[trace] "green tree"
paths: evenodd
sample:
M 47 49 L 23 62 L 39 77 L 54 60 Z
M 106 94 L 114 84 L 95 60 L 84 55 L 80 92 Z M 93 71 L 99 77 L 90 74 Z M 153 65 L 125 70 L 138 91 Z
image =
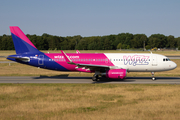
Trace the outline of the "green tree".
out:
M 174 36 L 170 35 L 167 37 L 167 42 L 166 47 L 169 48 L 175 48 L 176 44 L 176 42 L 174 38 Z
M 144 41 L 146 44 L 148 39 L 147 36 L 144 34 L 135 34 L 132 40 L 131 41 L 131 47 L 134 48 L 143 48 L 144 46 Z
M 120 49 L 121 51 L 122 44 L 120 43 L 117 45 L 117 49 Z
M 165 35 L 159 34 L 152 34 L 149 38 L 148 46 L 149 44 L 151 47 L 152 48 L 157 47 L 158 48 L 162 48 L 166 46 L 167 42 L 167 37 Z
M 133 38 L 133 34 L 127 33 L 122 33 L 117 35 L 116 34 L 116 38 L 114 42 L 113 41 L 113 45 L 117 47 L 117 46 L 119 43 L 129 45 L 131 48 L 131 41 Z
M 111 50 L 112 48 L 112 40 L 111 42 L 107 36 L 104 41 L 104 50 Z
M 176 48 L 177 46 L 179 51 L 180 49 L 180 37 L 176 38 L 175 38 L 177 43 L 175 44 L 177 44 Z
M 84 38 L 82 39 L 81 39 L 77 45 L 76 49 L 81 50 L 87 50 L 88 43 L 87 42 Z

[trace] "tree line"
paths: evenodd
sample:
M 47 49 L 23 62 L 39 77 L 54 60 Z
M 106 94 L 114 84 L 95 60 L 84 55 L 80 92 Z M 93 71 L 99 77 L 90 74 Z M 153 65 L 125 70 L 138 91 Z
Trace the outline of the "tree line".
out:
M 144 48 L 144 44 L 146 49 L 151 49 L 155 47 L 160 48 L 176 48 L 180 49 L 180 37 L 176 38 L 172 35 L 166 36 L 162 34 L 152 34 L 152 35 L 148 37 L 144 34 L 134 34 L 134 35 L 130 33 L 122 33 L 115 35 L 99 36 L 83 37 L 79 35 L 73 36 L 62 37 L 60 36 L 55 36 L 44 33 L 42 36 L 32 35 L 27 34 L 27 36 L 32 42 L 39 50 L 76 50 L 74 49 L 81 50 L 106 50 L 127 49 L 135 49 Z M 12 36 L 3 34 L 5 35 L 1 36 L 0 37 L 0 50 L 14 50 L 14 44 L 13 46 Z

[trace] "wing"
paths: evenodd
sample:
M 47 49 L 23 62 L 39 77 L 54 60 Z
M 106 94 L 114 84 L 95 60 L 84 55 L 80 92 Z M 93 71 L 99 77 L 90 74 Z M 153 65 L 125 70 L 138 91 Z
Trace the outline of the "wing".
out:
M 73 62 L 72 61 L 66 54 L 65 52 L 61 50 L 62 53 L 67 63 L 70 64 L 75 65 L 79 68 L 83 68 L 93 70 L 101 71 L 105 71 L 110 69 L 114 69 L 118 67 L 114 66 L 110 66 L 102 65 L 88 64 L 75 63 Z

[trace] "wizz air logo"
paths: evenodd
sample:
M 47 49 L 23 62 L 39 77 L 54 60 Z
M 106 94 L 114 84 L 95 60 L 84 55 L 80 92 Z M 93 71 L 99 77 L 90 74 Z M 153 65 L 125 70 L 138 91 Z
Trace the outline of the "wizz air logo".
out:
M 135 66 L 138 65 L 148 65 L 149 63 L 149 56 L 141 55 L 135 55 L 133 56 L 123 56 L 124 61 L 124 65 L 129 65 L 127 64 Z

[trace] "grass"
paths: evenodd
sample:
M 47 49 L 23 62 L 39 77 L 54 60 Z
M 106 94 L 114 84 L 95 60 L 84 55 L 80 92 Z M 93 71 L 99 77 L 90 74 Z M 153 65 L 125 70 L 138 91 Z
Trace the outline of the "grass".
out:
M 115 120 L 120 119 L 124 120 L 141 119 L 145 120 L 154 119 L 180 119 L 180 106 L 179 102 L 180 96 L 180 85 L 171 85 L 165 84 L 161 85 L 157 84 L 144 84 L 146 85 L 138 84 L 133 85 L 129 84 L 0 84 L 0 119 L 4 120 L 15 119 L 30 119 L 47 119 L 76 120 L 76 119 L 80 120 L 84 119 L 95 120 L 99 119 L 102 120 L 108 120 L 110 119 Z M 29 66 L 17 63 L 10 63 L 10 67 L 8 63 L 2 63 L 0 66 L 0 76 L 90 76 L 94 75 L 89 73 L 69 72 L 62 72 L 43 69 L 39 69 L 36 67 Z M 174 70 L 163 72 L 159 72 L 155 73 L 155 76 L 180 76 L 179 72 L 180 68 L 178 67 Z M 131 77 L 136 76 L 151 76 L 151 73 L 133 72 L 126 75 Z M 157 54 L 170 55 L 179 55 L 180 53 L 179 51 L 172 51 L 164 52 L 166 51 L 159 52 L 158 50 Z M 0 56 L 5 56 L 16 53 L 13 51 L 0 51 Z M 120 52 L 118 51 L 79 51 L 82 52 Z M 179 67 L 180 63 L 180 60 L 173 60 Z M 61 52 L 59 51 L 48 51 L 51 52 Z M 67 52 L 75 52 L 75 51 L 64 51 Z M 0 59 L 0 60 L 4 61 L 4 58 Z
M 127 51 L 111 50 L 78 50 L 82 53 L 151 53 L 148 51 Z M 152 51 L 152 53 L 156 54 L 160 54 L 168 56 L 172 56 L 176 55 L 178 56 L 180 55 L 180 51 Z M 0 56 L 6 56 L 14 54 L 16 54 L 15 51 L 16 50 L 0 50 Z M 41 50 L 42 52 L 46 53 L 50 52 L 48 53 L 61 53 L 60 50 Z M 67 53 L 76 53 L 76 51 L 74 50 L 63 50 Z
M 180 100 L 180 85 L 148 85 L 110 84 L 0 84 L 0 119 L 62 119 L 60 120 L 89 119 L 93 120 L 102 119 L 100 120 L 110 119 L 114 120 L 121 119 L 144 119 L 142 120 L 151 119 L 179 119 L 180 109 L 179 98 Z

